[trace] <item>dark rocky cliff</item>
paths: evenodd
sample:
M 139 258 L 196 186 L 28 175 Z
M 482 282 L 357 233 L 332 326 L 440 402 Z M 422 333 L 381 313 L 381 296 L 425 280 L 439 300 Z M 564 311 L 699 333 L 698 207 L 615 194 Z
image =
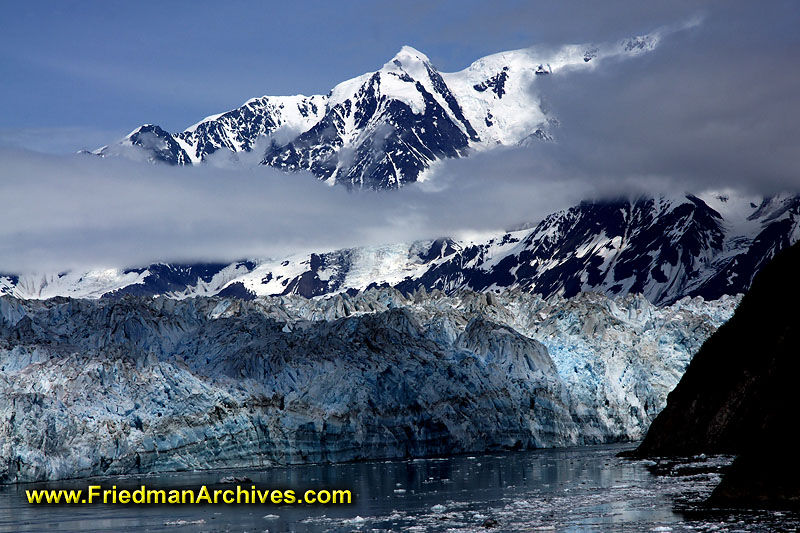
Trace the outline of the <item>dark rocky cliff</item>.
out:
M 750 291 L 746 294 L 731 320 L 708 339 L 692 361 L 682 379 L 668 398 L 668 405 L 654 421 L 645 439 L 635 453 L 638 457 L 682 455 L 705 453 L 731 453 L 740 455 L 710 499 L 712 503 L 728 505 L 797 506 L 800 502 L 800 468 L 796 460 L 796 427 L 798 419 L 797 379 L 800 374 L 800 277 L 800 246 L 795 245 L 781 253 L 757 276 Z

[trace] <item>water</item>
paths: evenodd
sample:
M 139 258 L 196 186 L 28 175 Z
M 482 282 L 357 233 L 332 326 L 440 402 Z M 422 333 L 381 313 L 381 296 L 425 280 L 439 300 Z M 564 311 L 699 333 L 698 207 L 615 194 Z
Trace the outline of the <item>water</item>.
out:
M 729 457 L 698 458 L 678 465 L 616 458 L 616 454 L 631 444 L 431 459 L 300 466 L 256 471 L 249 470 L 168 474 L 154 476 L 96 479 L 91 484 L 137 487 L 143 483 L 151 488 L 196 488 L 203 484 L 216 484 L 224 475 L 249 476 L 259 488 L 323 489 L 346 488 L 354 493 L 354 504 L 333 506 L 285 505 L 153 505 L 149 506 L 115 505 L 34 506 L 25 501 L 25 488 L 85 488 L 87 481 L 1 487 L 0 492 L 0 531 L 168 531 L 177 532 L 226 531 L 238 532 L 289 531 L 516 531 L 520 530 L 589 531 L 736 531 L 795 530 L 800 524 L 800 514 L 762 511 L 733 511 L 707 512 L 699 504 L 720 480 L 719 470 L 731 461 Z M 669 475 L 653 476 L 654 468 Z

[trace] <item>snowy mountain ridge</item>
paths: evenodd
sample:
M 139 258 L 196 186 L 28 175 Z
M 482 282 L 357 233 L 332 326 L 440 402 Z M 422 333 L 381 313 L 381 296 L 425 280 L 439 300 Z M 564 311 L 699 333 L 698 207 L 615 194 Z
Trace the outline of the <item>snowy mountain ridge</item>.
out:
M 59 296 L 83 298 L 119 297 L 125 295 L 163 295 L 175 298 L 220 295 L 249 299 L 259 296 L 299 294 L 308 298 L 389 285 L 407 294 L 423 289 L 449 293 L 462 289 L 486 292 L 509 290 L 570 297 L 587 290 L 611 295 L 640 294 L 660 306 L 690 295 L 711 300 L 746 292 L 756 273 L 779 251 L 800 239 L 800 197 L 788 195 L 759 199 L 716 193 L 702 196 L 587 202 L 548 216 L 535 227 L 499 234 L 484 240 L 458 241 L 449 238 L 294 255 L 290 257 L 211 264 L 178 265 L 156 264 L 129 270 L 109 269 L 41 274 L 0 275 L 0 293 L 26 299 L 43 299 Z
M 322 180 L 358 187 L 393 189 L 417 180 L 432 162 L 445 158 L 462 157 L 473 151 L 552 138 L 548 130 L 556 122 L 542 107 L 537 88 L 548 76 L 579 69 L 594 69 L 610 58 L 633 57 L 654 49 L 661 39 L 661 31 L 613 43 L 563 46 L 555 49 L 536 47 L 498 53 L 481 58 L 462 71 L 441 74 L 424 54 L 407 45 L 378 70 L 337 84 L 328 95 L 265 96 L 248 100 L 241 107 L 208 117 L 174 135 L 151 123 L 138 127 L 118 143 L 102 147 L 93 153 L 104 157 L 122 154 L 175 165 L 199 164 L 216 153 L 234 154 L 264 149 L 259 140 L 268 140 L 260 163 L 288 171 L 308 170 Z

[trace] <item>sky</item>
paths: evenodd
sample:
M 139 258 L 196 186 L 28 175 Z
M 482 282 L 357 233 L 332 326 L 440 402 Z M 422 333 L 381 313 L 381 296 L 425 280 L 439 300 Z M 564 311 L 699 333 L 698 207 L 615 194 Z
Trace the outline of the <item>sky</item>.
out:
M 767 195 L 782 191 L 799 192 L 800 71 L 798 64 L 800 8 L 796 2 L 681 1 L 657 3 L 633 1 L 567 2 L 310 2 L 290 3 L 240 2 L 28 2 L 5 6 L 0 23 L 0 199 L 0 272 L 104 266 L 135 266 L 161 260 L 225 260 L 427 238 L 478 235 L 537 219 L 585 199 L 635 194 L 680 194 L 729 189 L 745 195 Z M 394 194 L 354 193 L 325 186 L 306 174 L 285 175 L 268 168 L 177 168 L 73 155 L 77 149 L 97 147 L 117 139 L 143 123 L 157 123 L 169 131 L 178 131 L 206 116 L 238 106 L 251 97 L 267 94 L 327 93 L 337 82 L 380 67 L 406 43 L 420 50 L 442 71 L 458 71 L 485 54 L 534 45 L 610 41 L 697 18 L 702 23 L 669 36 L 654 52 L 589 72 L 551 78 L 540 93 L 558 123 L 556 142 L 499 149 L 435 165 L 431 181 Z

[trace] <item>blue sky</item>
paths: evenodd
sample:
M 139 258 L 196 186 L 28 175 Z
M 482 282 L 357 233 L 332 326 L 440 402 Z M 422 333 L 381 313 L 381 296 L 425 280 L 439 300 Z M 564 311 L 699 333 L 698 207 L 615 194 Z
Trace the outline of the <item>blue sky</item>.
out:
M 647 32 L 657 26 L 674 22 L 717 3 L 674 2 L 667 6 L 644 5 L 640 2 L 496 2 L 474 1 L 436 2 L 371 2 L 117 1 L 96 2 L 62 0 L 7 3 L 0 24 L 0 144 L 67 154 L 81 148 L 94 148 L 127 133 L 141 123 L 156 123 L 170 131 L 178 131 L 208 115 L 233 108 L 250 98 L 266 94 L 327 93 L 337 82 L 380 67 L 405 43 L 420 49 L 443 71 L 460 70 L 482 55 L 536 44 L 597 41 Z

